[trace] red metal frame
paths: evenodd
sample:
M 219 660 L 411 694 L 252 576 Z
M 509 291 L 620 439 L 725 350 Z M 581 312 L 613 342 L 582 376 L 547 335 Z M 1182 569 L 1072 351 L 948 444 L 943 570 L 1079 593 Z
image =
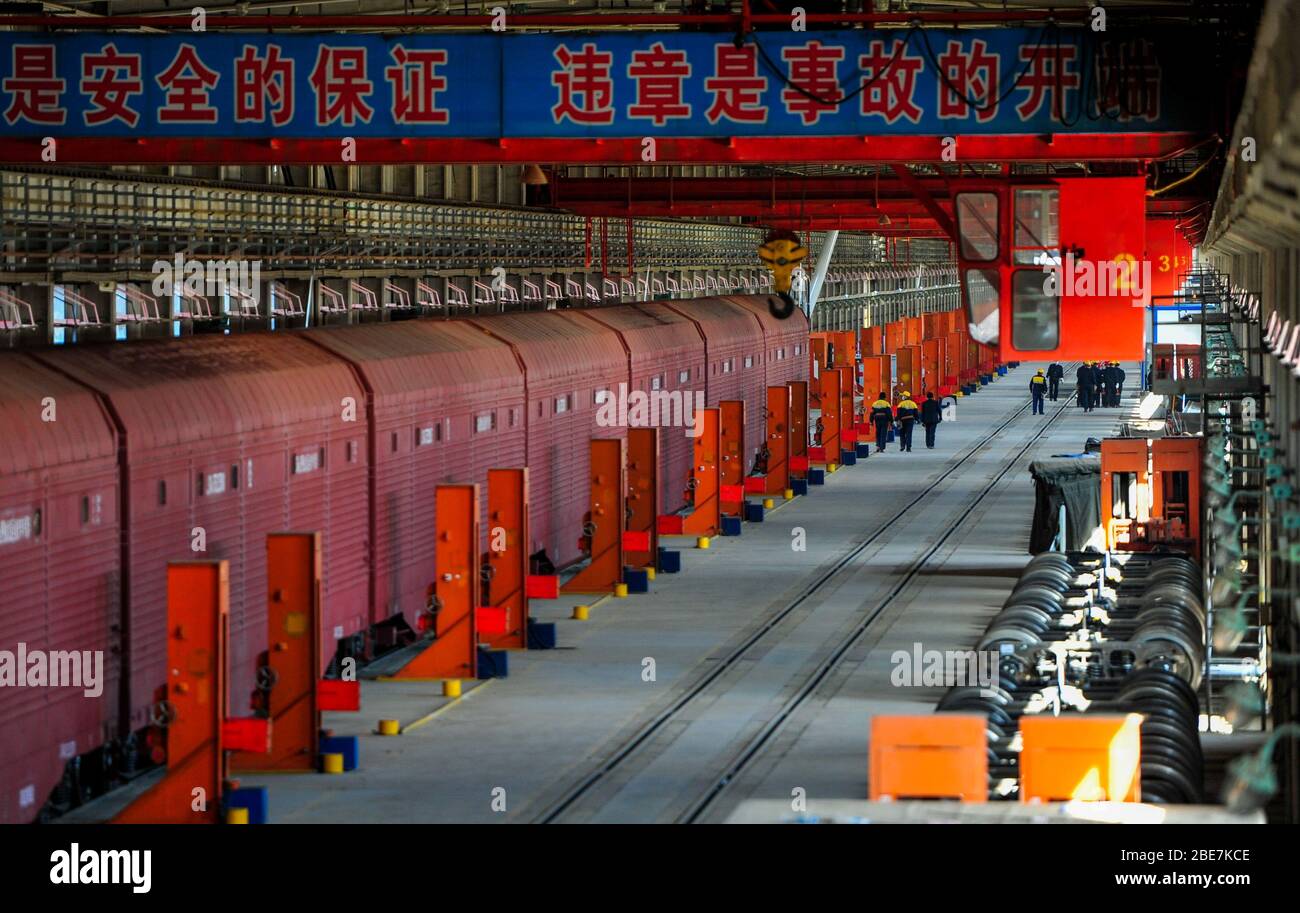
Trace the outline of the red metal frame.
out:
M 183 824 L 219 822 L 221 798 L 228 776 L 224 726 L 227 715 L 227 650 L 229 573 L 226 561 L 171 562 L 167 566 L 167 675 L 161 716 L 165 721 L 167 768 L 161 779 L 111 819 L 115 823 Z
M 268 670 L 272 681 L 264 693 L 262 710 L 271 721 L 273 736 L 269 752 L 236 752 L 231 759 L 232 765 L 241 770 L 312 770 L 316 769 L 321 719 L 317 704 L 321 667 L 319 648 L 321 617 L 322 548 L 320 532 L 270 534 L 267 538 L 268 645 L 260 666 Z
M 624 534 L 626 527 L 626 442 L 620 438 L 590 440 L 590 487 L 588 541 L 589 564 L 560 588 L 563 593 L 611 593 L 623 580 L 624 558 Z
M 945 137 L 937 136 L 661 138 L 655 143 L 657 164 L 790 163 L 944 163 Z M 58 140 L 60 165 L 125 164 L 228 164 L 331 165 L 339 163 L 338 138 L 145 138 L 67 137 Z M 611 163 L 642 164 L 643 147 L 641 137 L 600 139 L 504 137 L 498 139 L 436 138 L 356 138 L 357 161 L 372 164 L 536 163 L 575 164 Z M 1205 139 L 1197 133 L 1165 133 L 1013 135 L 964 135 L 957 138 L 965 160 L 982 162 L 1145 161 L 1169 158 Z M 40 165 L 44 149 L 40 138 L 0 137 L 0 164 Z M 82 20 L 103 29 L 106 17 Z
M 840 436 L 842 405 L 841 390 L 842 374 L 836 369 L 825 369 L 820 374 L 820 410 L 821 432 L 818 447 L 809 449 L 809 458 L 812 462 L 835 463 L 840 462 Z
M 656 427 L 640 427 L 628 429 L 626 477 L 627 489 L 627 521 L 624 560 L 629 567 L 654 567 L 657 563 L 658 547 L 657 506 L 660 502 L 659 490 L 660 442 L 660 429 Z M 632 547 L 626 540 L 633 534 L 644 536 L 647 545 L 644 549 Z
M 790 411 L 789 434 L 790 474 L 792 478 L 805 478 L 809 465 L 808 443 L 809 437 L 809 381 L 791 381 L 786 384 L 790 390 Z
M 527 583 L 529 572 L 529 527 L 528 469 L 524 468 L 496 468 L 488 470 L 488 565 L 491 570 L 487 583 L 491 607 L 504 612 L 504 630 L 497 633 L 481 632 L 479 640 L 495 648 L 526 649 L 529 606 Z
M 396 679 L 455 679 L 475 677 L 477 660 L 476 611 L 480 604 L 480 574 L 479 485 L 439 485 L 435 492 L 436 539 L 435 544 L 436 595 L 441 604 L 436 620 L 436 639 L 392 677 Z
M 686 516 L 661 516 L 658 521 L 660 532 L 666 534 L 686 534 L 702 536 L 711 536 L 717 533 L 721 525 L 719 478 L 719 459 L 721 446 L 719 409 L 715 407 L 695 411 L 695 426 L 699 433 L 693 442 L 693 465 L 689 483 L 693 489 L 693 510 Z
M 764 489 L 767 494 L 781 494 L 789 487 L 790 471 L 789 459 L 790 439 L 791 389 L 789 385 L 767 387 L 767 428 L 766 445 L 768 452 Z
M 741 400 L 723 400 L 719 402 L 720 425 L 720 460 L 719 464 L 720 508 L 723 514 L 733 516 L 742 516 L 744 500 L 744 478 L 747 471 L 745 441 L 745 402 Z

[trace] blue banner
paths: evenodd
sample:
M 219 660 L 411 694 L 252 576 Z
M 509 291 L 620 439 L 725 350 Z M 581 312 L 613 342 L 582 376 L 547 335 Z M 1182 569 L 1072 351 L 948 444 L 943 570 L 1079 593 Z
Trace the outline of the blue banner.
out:
M 760 32 L 738 47 L 727 35 L 698 33 L 603 33 L 274 36 L 205 33 L 164 35 L 6 33 L 0 36 L 0 132 L 14 136 L 411 137 L 663 137 L 919 135 L 1169 132 L 1204 128 L 1204 115 L 1193 103 L 1199 82 L 1172 42 L 1048 29 Z

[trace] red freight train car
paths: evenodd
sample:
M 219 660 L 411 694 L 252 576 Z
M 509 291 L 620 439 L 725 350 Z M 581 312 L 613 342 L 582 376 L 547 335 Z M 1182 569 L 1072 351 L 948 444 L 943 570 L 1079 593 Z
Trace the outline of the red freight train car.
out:
M 445 483 L 480 483 L 485 518 L 487 469 L 514 464 L 525 451 L 524 376 L 514 353 L 507 344 L 462 321 L 409 321 L 401 323 L 319 329 L 301 336 L 346 360 L 357 370 L 369 397 L 368 421 L 373 465 L 371 530 L 366 539 L 374 543 L 370 624 L 401 613 L 413 627 L 426 605 L 426 588 L 433 580 L 435 485 Z M 481 525 L 485 547 L 489 524 Z
M 524 365 L 528 407 L 527 430 L 532 550 L 543 549 L 558 567 L 582 557 L 579 541 L 589 500 L 589 439 L 593 437 L 620 437 L 625 433 L 624 428 L 597 426 L 597 391 L 617 390 L 619 382 L 629 381 L 629 359 L 616 332 L 569 311 L 515 313 L 475 319 L 471 322 L 513 347 Z
M 0 822 L 31 821 L 61 778 L 64 763 L 118 735 L 120 656 L 118 649 L 120 612 L 117 435 L 98 398 L 75 382 L 23 356 L 9 356 L 0 375 L 0 561 L 5 579 L 0 591 L 0 646 L 16 664 L 21 643 L 28 656 L 50 657 L 54 651 L 78 651 L 82 662 L 90 651 L 90 668 L 79 670 L 82 686 L 20 686 L 16 678 L 0 688 Z
M 242 714 L 253 688 L 256 660 L 266 641 L 266 533 L 297 528 L 324 531 L 324 638 L 364 629 L 368 618 L 368 455 L 364 392 L 347 364 L 306 341 L 288 335 L 248 334 L 225 337 L 209 336 L 50 350 L 34 356 L 101 393 L 114 418 L 125 448 L 122 482 L 126 495 L 122 596 L 129 619 L 125 650 L 132 728 L 146 725 L 157 688 L 165 683 L 166 562 L 203 557 L 229 561 L 231 711 Z
M 696 321 L 707 342 L 707 405 L 714 406 L 723 400 L 744 400 L 746 404 L 745 449 L 745 471 L 765 438 L 764 411 L 766 407 L 765 373 L 763 365 L 764 341 L 762 327 L 749 310 L 724 299 L 709 299 L 706 307 L 700 302 L 672 302 L 670 307 Z
M 587 496 L 587 437 L 624 433 L 596 425 L 597 393 L 624 382 L 704 389 L 708 403 L 743 397 L 750 416 L 747 445 L 762 441 L 765 384 L 806 378 L 807 322 L 799 315 L 779 324 L 766 317 L 766 297 L 640 305 L 583 313 L 536 312 L 457 320 L 112 344 L 0 355 L 0 418 L 9 434 L 0 439 L 0 555 L 15 585 L 0 593 L 0 638 L 59 649 L 105 649 L 105 691 L 96 701 L 0 691 L 0 732 L 34 733 L 30 739 L 0 739 L 0 822 L 31 821 L 47 801 L 71 757 L 86 759 L 106 739 L 142 727 L 164 673 L 165 567 L 169 560 L 205 555 L 230 560 L 232 712 L 241 713 L 265 639 L 265 534 L 289 528 L 321 529 L 325 536 L 323 658 L 333 655 L 338 643 L 398 610 L 414 621 L 434 570 L 428 543 L 433 516 L 427 494 L 440 481 L 482 481 L 488 466 L 527 463 L 532 473 L 535 541 L 560 565 L 576 560 Z M 39 423 L 42 398 L 55 396 L 58 422 Z
M 766 386 L 779 385 L 806 377 L 806 350 L 809 337 L 809 327 L 806 316 L 799 310 L 784 320 L 774 317 L 765 303 L 765 298 L 758 296 L 732 296 L 724 300 L 748 310 L 755 315 L 761 325 L 765 342 Z M 763 410 L 759 415 L 765 415 L 766 403 L 764 399 L 760 404 Z
M 691 469 L 693 440 L 684 426 L 671 424 L 692 417 L 697 392 L 704 394 L 705 344 L 695 322 L 668 308 L 611 307 L 577 312 L 617 332 L 628 350 L 631 378 L 628 393 L 636 391 L 649 396 L 659 394 L 661 414 L 655 417 L 660 427 L 660 502 L 657 506 L 658 513 L 673 512 L 684 506 L 684 486 Z M 609 395 L 619 395 L 616 387 Z

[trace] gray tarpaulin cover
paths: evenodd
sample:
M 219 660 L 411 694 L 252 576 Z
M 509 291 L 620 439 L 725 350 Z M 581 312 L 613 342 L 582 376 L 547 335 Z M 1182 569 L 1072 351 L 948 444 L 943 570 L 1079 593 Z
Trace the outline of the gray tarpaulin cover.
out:
M 1036 486 L 1035 509 L 1029 547 L 1031 555 L 1047 550 L 1056 536 L 1060 505 L 1064 502 L 1067 513 L 1067 550 L 1082 550 L 1100 523 L 1100 459 L 1095 457 L 1055 458 L 1032 462 L 1029 468 Z

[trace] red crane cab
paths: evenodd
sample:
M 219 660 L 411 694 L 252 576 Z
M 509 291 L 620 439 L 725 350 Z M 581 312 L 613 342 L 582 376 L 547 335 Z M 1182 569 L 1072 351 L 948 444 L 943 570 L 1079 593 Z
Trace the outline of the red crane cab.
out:
M 1151 268 L 1145 252 L 1145 179 L 1141 177 L 1072 178 L 1036 178 L 1030 181 L 961 181 L 953 193 L 962 294 L 973 340 L 997 349 L 999 361 L 1142 360 L 1145 311 L 1151 297 Z

